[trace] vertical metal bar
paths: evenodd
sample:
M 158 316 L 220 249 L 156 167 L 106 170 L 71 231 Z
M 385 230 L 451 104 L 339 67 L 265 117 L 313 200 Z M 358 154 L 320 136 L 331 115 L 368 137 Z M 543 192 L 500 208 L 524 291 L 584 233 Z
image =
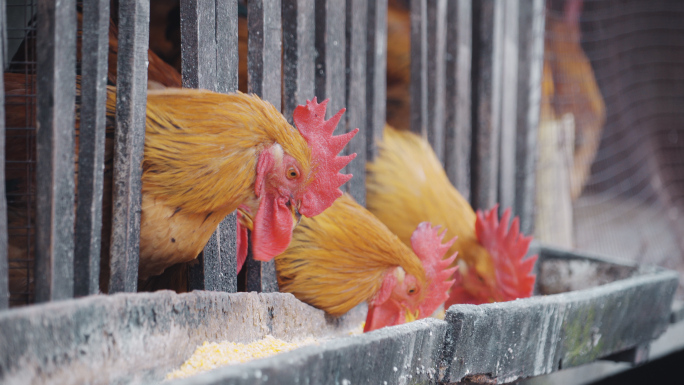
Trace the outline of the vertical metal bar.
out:
M 472 14 L 472 0 L 448 1 L 447 14 L 446 90 L 445 107 L 446 107 L 445 128 L 446 143 L 445 148 L 445 170 L 451 182 L 468 201 L 470 197 L 470 160 L 472 139 L 471 106 Z
M 386 73 L 387 61 L 387 22 L 388 0 L 369 0 L 368 7 L 367 60 L 367 91 L 366 95 L 367 111 L 366 135 L 367 161 L 372 161 L 377 155 L 377 143 L 381 141 L 386 119 L 386 105 L 387 83 Z
M 212 0 L 181 0 L 181 46 L 183 81 L 184 87 L 209 89 L 215 91 L 221 89 L 225 92 L 234 91 L 237 87 L 237 59 L 233 60 L 232 70 L 226 63 L 237 56 L 237 0 Z M 204 290 L 237 292 L 236 217 L 233 212 L 223 220 L 212 235 L 198 258 L 199 263 L 189 268 L 189 290 Z M 220 41 L 226 51 L 218 50 Z M 219 61 L 227 61 L 219 66 Z
M 272 104 L 279 110 L 281 109 L 281 1 L 277 0 L 250 0 L 248 4 L 248 28 L 249 32 L 248 49 L 248 92 L 256 94 Z M 247 272 L 247 291 L 268 292 L 278 292 L 278 286 L 276 278 L 274 261 L 266 262 L 256 261 L 249 255 L 246 262 Z
M 315 25 L 315 17 L 314 0 L 283 0 L 282 7 L 283 31 L 283 66 L 283 83 L 284 87 L 283 96 L 283 114 L 292 125 L 292 115 L 294 110 L 298 105 L 302 105 L 314 97 L 315 77 L 314 67 L 315 53 L 314 39 Z
M 99 293 L 99 285 L 102 217 L 103 182 L 105 139 L 108 60 L 109 0 L 92 0 L 83 3 L 83 30 L 91 33 L 83 33 L 82 54 L 82 68 L 80 122 L 78 168 L 78 195 L 76 217 L 74 266 L 74 296 L 82 296 Z
M 238 88 L 238 0 L 216 0 L 216 12 L 215 16 L 216 22 L 216 53 L 217 57 L 216 64 L 216 91 L 223 93 L 235 92 Z
M 427 79 L 427 32 L 427 0 L 410 0 L 411 14 L 411 73 L 410 82 L 411 104 L 411 130 L 427 139 L 428 100 L 427 99 L 428 88 Z
M 37 169 L 36 274 L 36 303 L 73 297 L 74 229 L 74 129 L 76 42 L 76 0 L 57 2 L 49 0 L 39 0 L 37 19 L 37 90 Z
M 216 41 L 215 0 L 181 0 L 180 4 L 181 10 L 181 44 L 183 88 L 200 88 L 214 90 L 216 83 Z
M 8 56 L 9 51 L 8 42 L 7 19 L 7 9 L 6 0 L 0 0 L 0 43 L 1 47 L 0 54 L 1 55 L 0 60 L 2 60 L 2 67 L 4 71 L 5 65 L 8 65 L 10 59 Z
M 489 209 L 496 203 L 498 189 L 497 184 L 498 180 L 499 146 L 501 86 L 501 37 L 503 30 L 503 0 L 481 0 L 473 2 L 473 17 L 472 21 L 473 33 L 472 79 L 472 105 L 473 143 L 471 155 L 471 203 L 475 209 Z
M 9 307 L 9 277 L 8 254 L 8 235 L 7 206 L 5 184 L 1 182 L 0 187 L 0 311 Z M 5 181 L 5 116 L 4 75 L 0 80 L 0 180 Z M 0 68 L 4 68 L 7 58 L 6 19 L 6 5 L 5 0 L 0 0 Z
M 545 0 L 520 0 L 519 23 L 519 57 L 520 65 L 518 69 L 516 151 L 515 201 L 514 213 L 520 217 L 521 231 L 527 234 L 532 234 L 534 230 L 534 219 L 537 149 L 538 128 L 540 116 L 541 89 L 543 66 L 545 18 Z
M 445 65 L 447 0 L 427 0 L 427 104 L 428 110 L 427 123 L 427 138 L 440 162 L 444 164 L 444 150 L 445 92 Z
M 345 34 L 346 2 L 339 0 L 316 0 L 315 5 L 316 31 L 315 35 L 316 61 L 316 88 L 315 92 L 319 100 L 330 99 L 327 107 L 326 118 L 327 120 L 345 106 L 346 101 L 344 96 L 346 87 L 345 64 L 345 56 L 346 38 Z M 346 129 L 344 125 L 339 124 L 334 135 L 339 134 Z
M 518 85 L 518 47 L 519 43 L 518 34 L 519 22 L 518 13 L 520 5 L 519 0 L 506 0 L 504 4 L 504 20 L 502 42 L 501 77 L 501 109 L 500 118 L 499 171 L 498 200 L 502 208 L 513 207 L 515 199 L 516 147 L 517 109 Z
M 112 232 L 109 293 L 137 291 L 140 233 L 141 197 L 141 180 L 146 118 L 148 45 L 149 39 L 149 21 L 150 5 L 148 0 L 119 0 L 119 44 L 117 68 L 116 134 L 115 141 Z
M 366 61 L 367 23 L 367 4 L 365 0 L 347 0 L 346 21 L 346 30 L 347 44 L 346 48 L 347 56 L 346 60 L 347 69 L 346 104 L 346 133 L 357 128 L 361 128 L 358 134 L 351 140 L 346 149 L 345 153 L 357 153 L 357 158 L 345 168 L 345 172 L 355 175 L 346 185 L 348 191 L 360 205 L 365 206 L 366 198 L 365 182 L 366 146 L 366 86 Z

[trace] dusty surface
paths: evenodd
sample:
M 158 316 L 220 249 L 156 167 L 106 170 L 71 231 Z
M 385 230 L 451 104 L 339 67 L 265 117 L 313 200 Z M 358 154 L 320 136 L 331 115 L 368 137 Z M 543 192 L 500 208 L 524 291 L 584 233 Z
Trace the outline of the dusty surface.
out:
M 585 286 L 595 287 L 553 295 L 544 295 L 503 303 L 480 305 L 455 305 L 448 310 L 446 320 L 427 319 L 356 336 L 347 337 L 365 318 L 364 309 L 358 308 L 341 319 L 334 319 L 286 294 L 196 292 L 180 295 L 168 292 L 98 296 L 7 311 L 0 314 L 0 384 L 45 383 L 109 383 L 118 384 L 159 383 L 171 371 L 179 367 L 205 341 L 250 343 L 268 335 L 290 342 L 306 338 L 344 337 L 238 365 L 223 367 L 185 379 L 173 380 L 173 384 L 385 384 L 430 384 L 483 378 L 503 383 L 584 364 L 606 356 L 644 346 L 664 331 L 670 319 L 671 302 L 677 283 L 677 274 L 652 267 L 633 268 L 556 249 L 542 248 L 540 260 L 549 267 L 540 281 L 553 283 L 557 291 Z
M 243 293 L 231 294 L 201 291 L 178 295 L 168 291 L 147 294 L 120 294 L 109 296 L 93 296 L 78 300 L 60 301 L 0 313 L 0 382 L 4 384 L 53 383 L 137 383 L 161 380 L 170 371 L 178 367 L 205 341 L 218 341 L 249 342 L 262 338 L 268 334 L 286 341 L 308 337 L 333 336 L 346 336 L 365 319 L 364 309 L 356 309 L 340 319 L 329 319 L 324 313 L 297 300 L 290 294 L 275 293 L 269 294 Z

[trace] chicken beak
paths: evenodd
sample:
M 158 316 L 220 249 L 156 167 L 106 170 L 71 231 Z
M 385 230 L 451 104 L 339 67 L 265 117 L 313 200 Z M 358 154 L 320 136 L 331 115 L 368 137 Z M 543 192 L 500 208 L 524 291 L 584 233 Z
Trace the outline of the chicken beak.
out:
M 300 223 L 302 215 L 299 211 L 299 203 L 295 203 L 296 201 L 291 197 L 289 202 L 288 203 L 289 206 L 293 217 L 293 230 Z
M 407 309 L 405 312 L 405 322 L 407 323 L 412 322 L 420 318 L 420 311 L 418 310 L 415 311 L 415 313 L 410 311 Z

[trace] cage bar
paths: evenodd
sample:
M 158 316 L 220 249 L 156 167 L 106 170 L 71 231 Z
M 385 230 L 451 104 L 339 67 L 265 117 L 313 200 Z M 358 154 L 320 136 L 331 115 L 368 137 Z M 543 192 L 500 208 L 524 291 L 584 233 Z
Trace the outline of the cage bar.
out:
M 193 0 L 181 0 L 180 4 L 181 22 L 181 47 L 183 88 L 200 88 L 214 90 L 216 82 L 216 20 L 215 15 L 216 5 L 214 0 L 205 1 Z
M 316 62 L 315 72 L 316 80 L 316 86 L 315 93 L 319 100 L 329 99 L 326 115 L 327 120 L 345 106 L 345 98 L 341 96 L 345 94 L 346 85 L 345 66 L 345 50 L 342 48 L 346 46 L 345 24 L 346 16 L 346 2 L 337 0 L 316 0 L 315 4 L 316 30 L 315 34 Z M 345 129 L 344 125 L 340 124 L 335 131 L 335 135 L 342 133 Z
M 427 76 L 427 43 L 427 0 L 410 0 L 411 42 L 411 74 L 410 78 L 411 112 L 411 131 L 427 138 L 428 101 L 427 96 L 428 91 Z
M 315 29 L 315 17 L 314 0 L 282 0 L 282 20 L 287 21 L 282 24 L 283 32 L 283 87 L 283 114 L 292 125 L 292 113 L 298 105 L 303 105 L 314 97 L 315 79 L 314 61 L 315 55 L 314 35 Z
M 238 88 L 238 0 L 215 0 L 216 38 L 216 91 L 223 93 L 235 92 Z
M 141 177 L 146 120 L 147 72 L 150 1 L 120 0 L 119 7 L 119 45 L 117 67 L 116 133 L 115 140 L 112 231 L 109 293 L 137 291 L 140 237 L 141 193 Z
M 345 167 L 344 172 L 354 174 L 353 178 L 345 184 L 347 190 L 361 206 L 365 206 L 366 200 L 365 177 L 365 169 L 367 148 L 366 135 L 366 86 L 366 56 L 367 34 L 367 2 L 363 0 L 346 0 L 346 34 L 347 38 L 346 51 L 347 74 L 346 95 L 346 133 L 360 127 L 360 131 L 351 140 L 344 151 L 349 154 L 356 153 L 358 157 Z
M 470 161 L 472 137 L 471 112 L 471 71 L 472 49 L 472 0 L 448 1 L 447 9 L 446 79 L 445 116 L 445 170 L 452 184 L 456 187 L 466 200 L 470 200 Z
M 281 0 L 256 0 L 248 2 L 248 27 L 249 31 L 248 50 L 248 91 L 273 104 L 277 109 L 281 111 L 281 42 L 282 38 L 281 23 Z M 278 292 L 274 261 L 264 262 L 256 261 L 252 258 L 250 245 L 250 251 L 245 264 L 247 269 L 246 284 L 248 291 L 267 292 Z
M 108 33 L 110 16 L 109 1 L 105 0 L 83 2 L 83 30 L 91 33 L 83 33 L 82 42 L 81 66 L 82 72 L 78 168 L 78 194 L 76 214 L 74 268 L 74 296 L 81 296 L 98 293 L 99 287 L 102 215 L 104 156 L 105 146 L 107 81 L 109 40 Z
M 540 111 L 544 47 L 545 13 L 545 0 L 520 0 L 519 15 L 519 56 L 517 102 L 516 159 L 515 191 L 514 214 L 519 216 L 521 231 L 527 234 L 532 234 L 534 230 L 535 185 L 536 181 L 538 125 L 540 120 Z
M 0 186 L 0 311 L 9 307 L 9 284 L 8 241 L 7 206 L 5 191 L 5 185 L 3 182 Z M 0 180 L 5 180 L 5 115 L 4 76 L 0 80 L 0 166 Z M 0 68 L 4 69 L 7 62 L 7 45 L 6 22 L 6 5 L 5 0 L 0 0 Z
M 368 0 L 368 6 L 366 70 L 367 84 L 366 92 L 367 114 L 367 121 L 365 131 L 366 139 L 367 161 L 372 161 L 377 155 L 377 143 L 381 140 L 386 120 L 386 107 L 387 85 L 386 71 L 387 63 L 387 22 L 388 0 Z
M 476 209 L 487 209 L 493 207 L 497 199 L 499 152 L 501 88 L 501 75 L 502 65 L 501 42 L 503 31 L 503 14 L 504 2 L 500 0 L 483 0 L 473 2 L 473 17 L 472 22 L 473 30 L 472 75 L 472 107 L 473 141 L 471 156 L 471 204 Z
M 215 91 L 232 92 L 237 88 L 237 60 L 232 60 L 233 68 L 229 66 L 231 57 L 237 57 L 237 0 L 219 0 L 213 1 L 181 0 L 181 46 L 183 82 L 184 87 L 209 89 Z M 189 267 L 188 290 L 207 290 L 237 292 L 237 266 L 236 251 L 237 219 L 235 213 L 231 213 L 219 225 L 212 235 L 197 259 L 198 263 Z
M 36 269 L 35 301 L 40 302 L 70 298 L 74 295 L 73 278 L 74 247 L 74 128 L 76 41 L 76 0 L 68 0 L 58 3 L 47 0 L 42 0 L 38 2 L 37 25 L 37 87 L 40 91 L 37 96 L 37 125 L 42 128 L 37 130 L 37 181 L 36 246 L 35 259 Z
M 444 164 L 444 150 L 445 95 L 445 68 L 447 0 L 427 0 L 427 17 L 426 21 L 427 35 L 427 109 L 427 138 L 440 162 Z
M 499 170 L 498 201 L 502 208 L 513 207 L 515 198 L 516 148 L 518 72 L 518 51 L 519 41 L 518 36 L 519 24 L 519 0 L 509 0 L 504 2 L 503 31 L 501 43 L 501 85 L 500 92 L 501 103 L 499 119 L 500 131 L 499 154 Z

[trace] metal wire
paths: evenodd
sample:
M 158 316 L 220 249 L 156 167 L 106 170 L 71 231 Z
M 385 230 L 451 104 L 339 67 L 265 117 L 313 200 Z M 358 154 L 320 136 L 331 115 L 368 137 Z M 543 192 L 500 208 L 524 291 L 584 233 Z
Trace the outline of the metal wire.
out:
M 676 0 L 658 0 L 652 1 L 584 0 L 579 20 L 580 34 L 574 37 L 552 26 L 567 20 L 567 5 L 570 0 L 547 2 L 546 64 L 558 68 L 564 64 L 567 71 L 556 70 L 553 75 L 554 84 L 567 92 L 555 92 L 553 97 L 554 112 L 571 111 L 575 119 L 574 156 L 584 155 L 583 161 L 590 165 L 589 174 L 581 194 L 572 203 L 573 215 L 574 245 L 577 249 L 620 257 L 640 263 L 655 264 L 678 270 L 684 279 L 684 163 L 684 27 L 684 3 Z M 582 153 L 579 149 L 584 146 L 582 132 L 589 129 L 590 120 L 581 116 L 592 101 L 581 82 L 596 82 L 605 106 L 605 123 L 600 126 L 600 143 L 595 153 Z M 560 42 L 574 39 L 586 56 L 593 70 L 582 73 L 577 64 L 571 72 L 577 58 L 572 52 L 554 49 Z M 680 287 L 679 296 L 684 295 Z
M 36 58 L 34 49 L 36 0 L 7 0 L 8 23 L 11 25 L 7 32 L 10 58 L 6 71 L 23 74 L 23 92 L 5 93 L 7 107 L 13 106 L 20 107 L 14 112 L 23 112 L 24 119 L 7 119 L 16 123 L 6 127 L 6 138 L 8 145 L 6 152 L 6 167 L 8 190 L 9 224 L 8 228 L 10 245 L 9 256 L 10 277 L 15 283 L 10 293 L 10 306 L 25 305 L 33 302 L 33 292 L 31 283 L 33 278 L 33 260 L 30 256 L 34 241 L 34 205 L 35 151 L 36 87 L 35 82 Z M 16 286 L 16 281 L 23 281 L 20 285 Z

